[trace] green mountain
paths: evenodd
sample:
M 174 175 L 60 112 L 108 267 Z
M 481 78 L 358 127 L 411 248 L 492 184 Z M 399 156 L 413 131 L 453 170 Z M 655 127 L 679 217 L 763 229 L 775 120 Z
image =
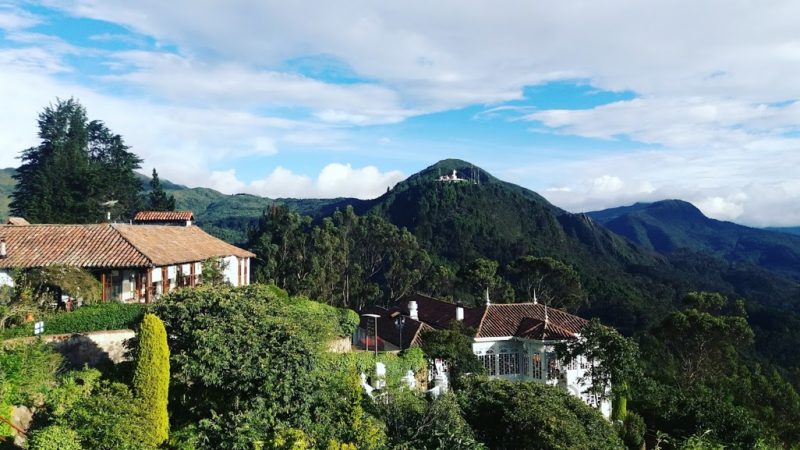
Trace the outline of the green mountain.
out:
M 709 218 L 690 203 L 678 200 L 666 200 L 648 204 L 640 203 L 626 207 L 588 213 L 592 217 L 612 231 L 640 246 L 663 253 L 672 253 L 678 250 L 685 249 L 715 256 L 732 263 L 748 263 L 772 272 L 800 280 L 800 237 L 771 231 L 753 228 Z
M 800 226 L 796 226 L 794 227 L 769 227 L 763 228 L 766 230 L 796 235 L 800 235 Z
M 191 188 L 162 179 L 161 183 L 166 192 L 175 197 L 177 210 L 191 210 L 195 214 L 196 223 L 208 232 L 229 242 L 241 244 L 247 240 L 247 230 L 256 223 L 263 212 L 274 204 L 282 204 L 299 213 L 317 218 L 330 214 L 338 208 L 348 204 L 358 204 L 360 200 L 343 198 L 331 199 L 297 199 L 287 198 L 273 199 L 247 194 L 228 195 L 209 188 Z M 16 182 L 12 177 L 17 170 L 13 168 L 0 169 L 0 221 L 5 222 L 9 215 L 9 201 Z M 143 174 L 137 174 L 146 193 L 149 189 L 150 177 Z
M 644 324 L 675 308 L 680 298 L 689 290 L 710 290 L 748 299 L 752 304 L 795 310 L 800 302 L 800 285 L 796 282 L 758 267 L 747 260 L 733 262 L 691 248 L 665 254 L 627 240 L 586 215 L 569 213 L 551 204 L 535 192 L 500 180 L 467 162 L 458 160 L 444 160 L 410 177 L 379 198 L 353 205 L 358 214 L 375 213 L 387 218 L 394 224 L 409 229 L 439 264 L 449 265 L 455 269 L 479 257 L 493 259 L 504 265 L 523 255 L 550 256 L 573 265 L 580 273 L 582 283 L 590 296 L 589 303 L 580 313 L 590 316 L 597 316 L 625 330 L 643 329 Z M 454 170 L 467 181 L 456 182 L 438 181 L 440 175 L 449 174 Z

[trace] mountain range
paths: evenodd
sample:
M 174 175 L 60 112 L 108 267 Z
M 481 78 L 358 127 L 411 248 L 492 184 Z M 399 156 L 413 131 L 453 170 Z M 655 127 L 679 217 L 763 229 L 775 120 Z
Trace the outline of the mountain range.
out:
M 192 210 L 198 224 L 211 233 L 231 242 L 243 244 L 247 241 L 247 229 L 255 225 L 265 210 L 275 204 L 281 204 L 299 213 L 318 219 L 348 205 L 361 214 L 372 213 L 383 215 L 396 225 L 410 230 L 435 259 L 459 266 L 479 257 L 491 258 L 503 264 L 523 255 L 551 256 L 568 262 L 580 268 L 587 283 L 598 291 L 620 289 L 619 301 L 623 302 L 655 279 L 665 280 L 671 277 L 695 285 L 753 297 L 772 305 L 790 305 L 798 296 L 797 281 L 800 277 L 800 238 L 786 233 L 756 229 L 708 218 L 690 203 L 674 200 L 615 208 L 583 214 L 572 214 L 553 205 L 537 193 L 499 179 L 466 161 L 451 159 L 441 161 L 404 180 L 376 199 L 271 199 L 248 194 L 227 195 L 208 188 L 190 188 L 163 180 L 161 185 L 176 198 L 178 208 Z M 0 173 L 0 216 L 7 214 L 8 197 L 13 189 L 13 169 L 2 169 Z M 466 181 L 452 182 L 438 180 L 439 176 L 454 171 Z M 603 281 L 626 273 L 624 288 Z M 667 282 L 669 294 L 661 296 L 673 298 L 682 288 Z M 147 187 L 148 176 L 141 175 L 143 183 Z M 665 302 L 654 298 L 655 303 Z

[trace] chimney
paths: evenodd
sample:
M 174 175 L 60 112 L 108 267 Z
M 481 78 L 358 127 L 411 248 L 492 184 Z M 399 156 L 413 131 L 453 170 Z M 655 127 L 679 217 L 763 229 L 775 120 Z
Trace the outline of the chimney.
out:
M 487 305 L 491 304 L 489 294 L 489 288 L 487 287 L 485 291 L 485 304 Z
M 456 309 L 456 320 L 459 321 L 463 321 L 464 319 L 464 308 L 460 306 L 459 305 Z
M 414 320 L 419 320 L 418 311 L 418 307 L 417 302 L 412 300 L 408 302 L 409 313 L 409 317 Z
M 7 245 L 5 240 L 3 239 L 4 240 L 0 240 L 0 259 L 8 257 L 7 256 Z
M 112 212 L 108 211 L 106 213 L 106 220 L 107 222 L 111 222 L 111 213 Z
M 538 299 L 537 297 L 535 287 L 533 290 L 533 302 L 534 304 L 538 304 Z

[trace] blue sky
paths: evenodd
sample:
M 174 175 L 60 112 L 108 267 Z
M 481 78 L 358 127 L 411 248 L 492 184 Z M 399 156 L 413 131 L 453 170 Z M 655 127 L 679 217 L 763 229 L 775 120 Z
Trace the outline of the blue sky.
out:
M 564 209 L 582 211 L 670 197 L 690 200 L 712 217 L 754 225 L 795 225 L 800 223 L 800 178 L 795 173 L 800 161 L 800 35 L 792 18 L 800 17 L 800 5 L 790 1 L 770 2 L 770 7 L 721 1 L 655 1 L 640 5 L 621 0 L 592 4 L 573 2 L 442 2 L 300 1 L 291 2 L 234 0 L 217 5 L 186 1 L 56 0 L 29 2 L 0 1 L 0 166 L 15 166 L 18 151 L 36 143 L 36 114 L 57 97 L 78 97 L 92 117 L 103 120 L 144 158 L 145 172 L 155 166 L 164 178 L 188 185 L 270 196 L 334 197 L 339 196 L 375 197 L 403 178 L 445 157 L 466 159 L 500 177 L 536 190 Z

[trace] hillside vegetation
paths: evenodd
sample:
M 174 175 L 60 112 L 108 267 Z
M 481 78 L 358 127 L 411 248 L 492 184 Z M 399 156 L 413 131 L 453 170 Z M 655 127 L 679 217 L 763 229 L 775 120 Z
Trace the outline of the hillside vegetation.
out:
M 732 263 L 745 263 L 800 280 L 800 237 L 740 225 L 708 218 L 690 203 L 678 200 L 666 200 L 648 204 L 641 204 L 590 213 L 588 215 L 606 226 L 610 230 L 643 247 L 664 253 L 670 253 L 683 249 L 714 255 Z

